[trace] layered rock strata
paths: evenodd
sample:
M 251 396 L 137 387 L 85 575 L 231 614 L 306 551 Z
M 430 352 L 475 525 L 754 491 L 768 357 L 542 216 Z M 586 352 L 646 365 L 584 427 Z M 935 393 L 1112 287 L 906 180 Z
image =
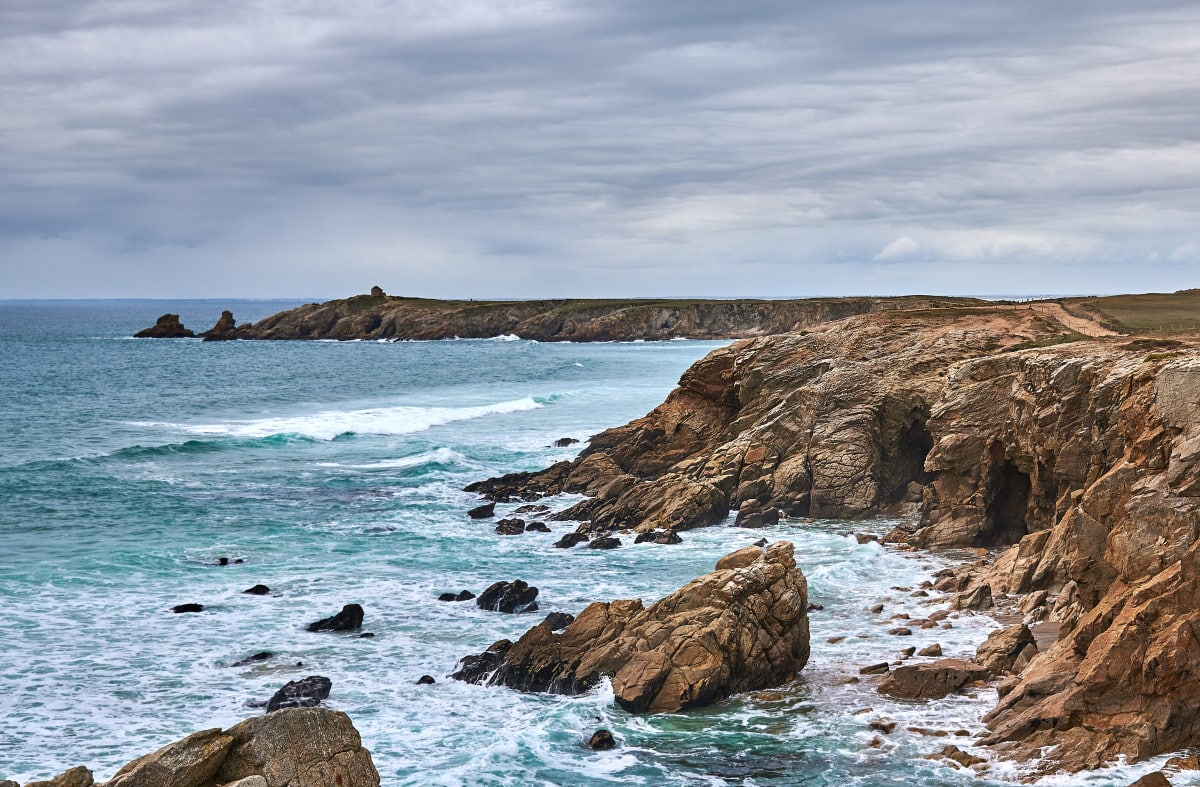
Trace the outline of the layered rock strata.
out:
M 795 562 L 791 543 L 780 541 L 765 548 L 751 547 L 723 558 L 716 569 L 646 608 L 639 599 L 590 604 L 558 634 L 548 620 L 530 629 L 515 643 L 501 639 L 482 654 L 466 657 L 453 677 L 477 683 L 501 684 L 518 690 L 576 694 L 592 689 L 603 677 L 610 677 L 617 703 L 631 712 L 671 712 L 712 703 L 734 693 L 776 686 L 793 679 L 808 660 L 807 582 Z
M 198 732 L 133 761 L 121 768 L 108 782 L 97 784 L 88 768 L 75 767 L 50 780 L 28 783 L 26 787 L 209 787 L 237 785 L 241 787 L 379 787 L 380 781 L 368 751 L 362 747 L 359 735 L 345 714 L 322 708 L 302 708 L 279 711 L 244 721 L 227 730 L 213 729 Z
M 1040 308 L 998 307 L 862 315 L 790 335 L 742 341 L 712 353 L 687 371 L 666 401 L 645 417 L 596 436 L 578 458 L 538 473 L 505 475 L 469 487 L 495 501 L 530 500 L 567 491 L 587 498 L 556 517 L 580 521 L 579 532 L 679 530 L 723 522 L 730 512 L 845 517 L 908 510 L 914 524 L 892 536 L 926 547 L 965 546 L 1002 549 L 993 566 L 939 579 L 941 590 L 961 591 L 962 606 L 985 606 L 1012 593 L 1028 594 L 1022 606 L 1042 652 L 1015 647 L 1014 668 L 1023 672 L 988 718 L 991 742 L 1017 757 L 1042 755 L 1072 770 L 1199 745 L 1200 627 L 1194 609 L 1200 586 L 1200 340 L 1188 335 L 1151 339 L 1081 337 L 1078 331 L 1109 332 Z

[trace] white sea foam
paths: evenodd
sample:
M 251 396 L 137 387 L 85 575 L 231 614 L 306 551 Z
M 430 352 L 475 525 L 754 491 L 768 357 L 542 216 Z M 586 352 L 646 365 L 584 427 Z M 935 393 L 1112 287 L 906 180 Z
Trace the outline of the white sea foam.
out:
M 513 413 L 541 408 L 543 404 L 532 397 L 470 407 L 432 407 L 398 406 L 345 411 L 331 410 L 304 415 L 233 421 L 210 424 L 185 424 L 161 422 L 130 422 L 135 426 L 168 428 L 194 435 L 258 438 L 284 434 L 294 434 L 317 440 L 331 440 L 342 434 L 400 435 L 423 431 L 435 426 L 493 415 Z
M 355 470 L 403 469 L 430 464 L 464 464 L 468 462 L 467 458 L 462 454 L 449 448 L 444 447 L 415 455 L 395 458 L 366 463 L 348 464 L 329 462 L 318 463 L 318 466 L 329 467 L 337 467 Z

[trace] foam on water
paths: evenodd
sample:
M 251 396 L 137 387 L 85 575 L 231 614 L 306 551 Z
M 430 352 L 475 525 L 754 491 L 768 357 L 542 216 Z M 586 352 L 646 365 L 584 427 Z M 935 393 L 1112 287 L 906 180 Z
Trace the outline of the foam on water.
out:
M 424 431 L 434 426 L 495 415 L 538 409 L 544 405 L 532 396 L 521 399 L 471 407 L 427 407 L 401 406 L 372 408 L 348 411 L 328 410 L 306 415 L 275 417 L 207 424 L 166 423 L 138 421 L 129 423 L 133 426 L 165 429 L 199 435 L 258 438 L 293 435 L 319 440 L 330 440 L 348 434 L 401 435 Z

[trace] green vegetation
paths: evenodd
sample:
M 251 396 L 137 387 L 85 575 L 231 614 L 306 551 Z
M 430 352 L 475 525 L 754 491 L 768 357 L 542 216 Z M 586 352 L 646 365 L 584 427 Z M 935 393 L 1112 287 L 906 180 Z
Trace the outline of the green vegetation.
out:
M 1105 326 L 1117 331 L 1137 334 L 1168 331 L 1175 332 L 1200 330 L 1200 289 L 1190 289 L 1171 293 L 1152 293 L 1133 295 L 1064 299 L 1061 303 L 1070 310 L 1088 311 L 1097 316 Z
M 1041 348 L 1082 341 L 1090 340 L 1094 338 L 1085 334 L 1073 333 L 1066 333 L 1037 340 L 1030 340 L 1016 344 L 1009 348 L 1008 351 L 1016 351 L 1028 349 Z

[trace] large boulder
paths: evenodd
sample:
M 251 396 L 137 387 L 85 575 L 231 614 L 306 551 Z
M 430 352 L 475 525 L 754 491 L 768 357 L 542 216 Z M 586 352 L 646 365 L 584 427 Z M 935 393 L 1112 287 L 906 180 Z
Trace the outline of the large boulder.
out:
M 986 679 L 991 673 L 987 668 L 970 661 L 955 659 L 943 659 L 929 663 L 901 666 L 891 671 L 878 687 L 879 692 L 895 697 L 906 699 L 939 699 L 952 693 L 974 680 Z
M 287 708 L 310 707 L 318 705 L 329 696 L 333 682 L 328 678 L 321 676 L 310 676 L 300 680 L 288 682 L 270 698 L 267 704 L 267 713 Z
M 309 632 L 325 631 L 356 631 L 361 629 L 364 618 L 364 611 L 360 604 L 348 604 L 336 615 L 313 622 L 306 627 Z
M 536 599 L 539 593 L 538 588 L 529 585 L 522 580 L 518 579 L 511 582 L 502 581 L 494 583 L 476 598 L 476 605 L 481 609 L 506 613 L 532 612 L 538 609 Z
M 210 330 L 198 334 L 205 341 L 226 341 L 236 338 L 236 324 L 232 312 L 228 310 L 224 310 L 218 320 Z
M 637 599 L 591 604 L 559 635 L 545 623 L 533 627 L 514 644 L 502 639 L 480 655 L 465 658 L 454 678 L 479 683 L 499 683 L 518 690 L 573 694 L 589 690 L 605 677 L 611 677 L 617 703 L 631 712 L 671 712 L 712 703 L 734 693 L 777 686 L 794 678 L 810 656 L 806 580 L 795 562 L 791 542 L 779 542 L 758 551 L 754 561 L 705 574 L 647 608 Z
M 379 776 L 355 729 L 346 714 L 322 708 L 296 708 L 246 720 L 227 730 L 212 729 L 200 731 L 122 766 L 104 787 L 299 787 L 379 787 Z M 50 780 L 31 782 L 25 787 L 94 787 L 92 771 L 78 766 Z
M 1031 630 L 1024 624 L 1017 624 L 1006 628 L 992 632 L 985 641 L 978 647 L 975 661 L 994 673 L 1007 672 L 1020 672 L 1039 651 Z
M 154 326 L 142 330 L 134 334 L 134 338 L 191 338 L 195 336 L 194 332 L 186 328 L 180 321 L 180 315 L 167 313 L 159 317 Z

